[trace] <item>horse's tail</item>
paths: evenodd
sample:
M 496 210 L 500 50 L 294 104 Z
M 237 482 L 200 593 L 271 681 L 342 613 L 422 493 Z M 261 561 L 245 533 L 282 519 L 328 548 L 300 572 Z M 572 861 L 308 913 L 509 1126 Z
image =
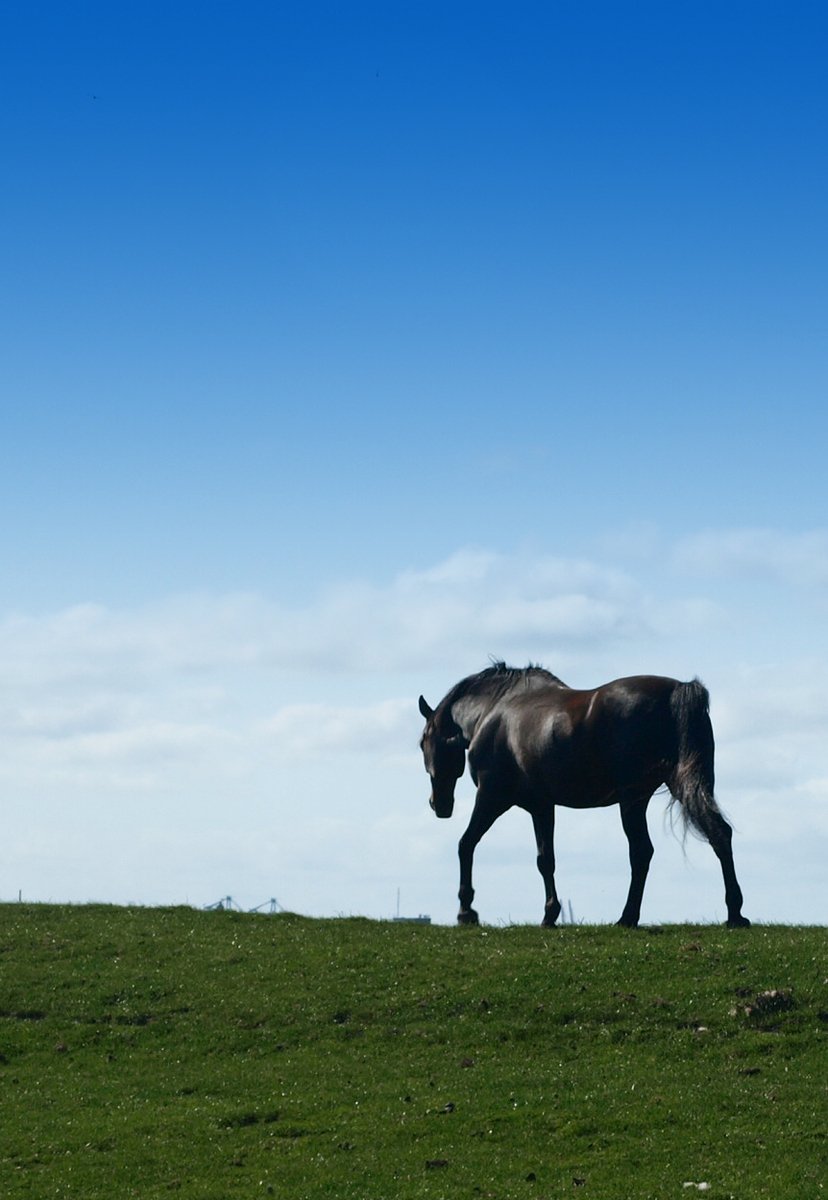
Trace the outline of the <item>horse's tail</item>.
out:
M 709 693 L 697 678 L 688 683 L 678 683 L 672 694 L 670 702 L 676 731 L 677 749 L 675 766 L 667 782 L 672 796 L 671 805 L 677 804 L 685 828 L 707 839 L 717 816 L 721 815 L 714 796 L 714 739 L 709 713 Z

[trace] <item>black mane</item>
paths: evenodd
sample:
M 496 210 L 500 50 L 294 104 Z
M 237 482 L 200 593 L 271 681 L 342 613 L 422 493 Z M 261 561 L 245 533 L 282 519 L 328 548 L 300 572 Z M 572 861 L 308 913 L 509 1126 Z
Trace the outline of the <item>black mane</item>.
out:
M 531 663 L 524 668 L 511 667 L 503 661 L 496 661 L 489 667 L 460 681 L 451 690 L 445 697 L 441 705 L 443 709 L 449 709 L 457 701 L 467 695 L 476 693 L 484 684 L 487 693 L 497 698 L 512 690 L 522 682 L 527 688 L 533 682 L 543 682 L 565 686 L 559 678 L 545 668 Z

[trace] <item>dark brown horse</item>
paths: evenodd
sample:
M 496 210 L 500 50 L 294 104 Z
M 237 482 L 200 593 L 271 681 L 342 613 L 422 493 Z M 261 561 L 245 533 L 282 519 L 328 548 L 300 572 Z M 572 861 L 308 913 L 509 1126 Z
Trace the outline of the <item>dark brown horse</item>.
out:
M 555 888 L 554 827 L 555 805 L 585 809 L 618 804 L 629 847 L 631 883 L 619 924 L 636 927 L 653 847 L 647 831 L 646 809 L 655 790 L 666 784 L 686 826 L 709 841 L 722 867 L 729 926 L 747 926 L 731 850 L 732 831 L 714 800 L 714 741 L 708 710 L 709 695 L 698 679 L 688 683 L 651 675 L 619 679 L 592 690 L 574 690 L 540 667 L 517 669 L 499 663 L 456 684 L 433 711 L 421 695 L 418 707 L 427 724 L 420 744 L 432 787 L 430 803 L 438 818 L 452 816 L 455 784 L 465 769 L 466 750 L 477 793 L 471 820 L 460 841 L 460 923 L 478 923 L 473 907 L 472 864 L 475 847 L 497 818 L 516 805 L 532 816 L 537 844 L 537 865 L 545 884 L 546 899 L 543 925 L 554 926 L 562 909 Z

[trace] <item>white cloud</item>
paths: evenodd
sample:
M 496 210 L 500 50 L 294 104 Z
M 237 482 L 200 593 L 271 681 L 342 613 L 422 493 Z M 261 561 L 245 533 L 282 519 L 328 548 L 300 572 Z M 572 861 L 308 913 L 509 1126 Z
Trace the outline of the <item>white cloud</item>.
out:
M 775 580 L 785 584 L 820 588 L 828 584 L 828 530 L 823 529 L 794 533 L 771 529 L 738 529 L 703 532 L 683 540 L 675 547 L 674 560 L 679 569 L 694 576 L 712 575 Z
M 411 699 L 383 701 L 374 705 L 347 707 L 318 704 L 287 705 L 260 725 L 261 733 L 276 753 L 287 758 L 300 760 L 333 754 L 354 754 L 380 756 L 414 745 L 419 721 Z
M 146 688 L 148 678 L 163 672 L 194 676 L 229 669 L 300 669 L 317 672 L 402 669 L 438 662 L 459 645 L 484 654 L 541 638 L 600 643 L 610 637 L 646 632 L 659 620 L 652 601 L 632 577 L 593 563 L 547 557 L 533 559 L 463 550 L 441 564 L 421 572 L 405 571 L 384 587 L 358 582 L 337 586 L 305 609 L 289 609 L 255 595 L 183 595 L 142 609 L 117 611 L 90 604 L 43 617 L 11 615 L 0 624 L 0 655 L 6 675 L 29 690 L 57 687 L 127 693 Z

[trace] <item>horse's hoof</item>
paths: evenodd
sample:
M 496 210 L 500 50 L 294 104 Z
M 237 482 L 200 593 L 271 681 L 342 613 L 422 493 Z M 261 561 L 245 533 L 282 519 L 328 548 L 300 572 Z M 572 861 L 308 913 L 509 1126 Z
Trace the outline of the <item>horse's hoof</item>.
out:
M 626 919 L 623 917 L 616 922 L 616 926 L 619 927 L 634 929 L 638 928 L 638 920 Z
M 552 916 L 548 914 L 542 919 L 541 926 L 543 928 L 553 928 L 557 927 L 557 916 Z
M 726 925 L 729 928 L 746 928 L 751 926 L 750 920 L 740 915 L 727 920 Z
M 461 910 L 457 919 L 459 924 L 464 925 L 475 925 L 479 924 L 479 917 L 477 912 L 472 909 L 467 910 Z

